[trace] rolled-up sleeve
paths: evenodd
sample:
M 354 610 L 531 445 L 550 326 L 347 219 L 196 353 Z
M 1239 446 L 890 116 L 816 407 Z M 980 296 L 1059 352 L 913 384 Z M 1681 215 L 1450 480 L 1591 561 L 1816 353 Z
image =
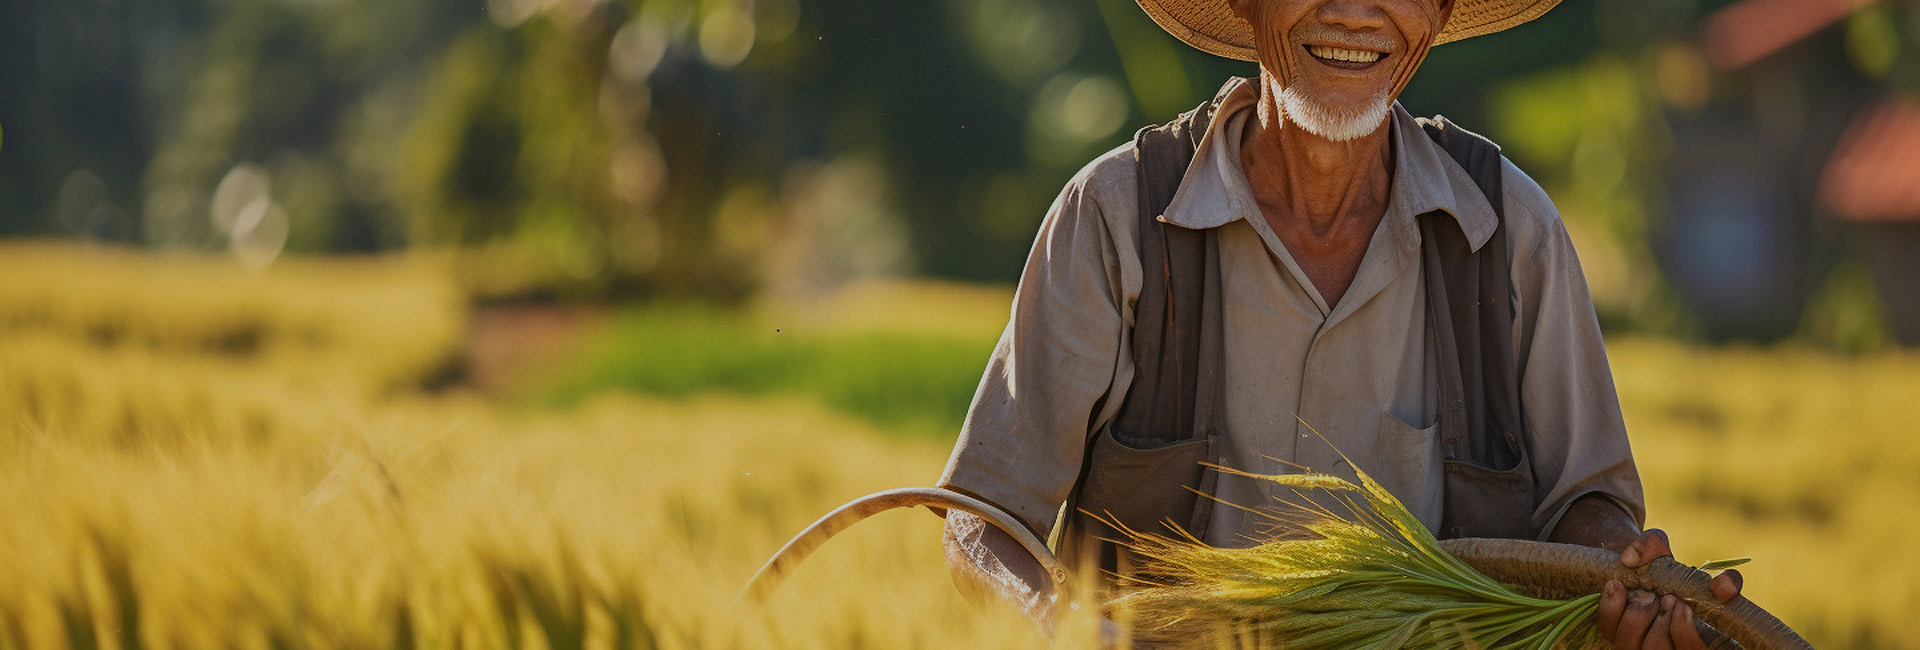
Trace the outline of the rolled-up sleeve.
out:
M 1088 438 L 1117 375 L 1128 328 L 1122 264 L 1115 234 L 1090 189 L 1095 164 L 1072 181 L 1052 205 L 1041 226 L 1018 285 L 1009 321 L 991 356 L 939 485 L 984 499 L 1009 511 L 1039 535 L 1047 534 L 1079 474 Z
M 1520 370 L 1522 406 L 1538 493 L 1532 521 L 1542 540 L 1550 536 L 1569 506 L 1581 496 L 1597 493 L 1614 501 L 1638 522 L 1645 522 L 1644 500 L 1590 293 L 1566 228 L 1542 189 L 1509 163 L 1505 175 L 1507 219 L 1516 226 L 1513 275 L 1516 305 L 1516 352 Z

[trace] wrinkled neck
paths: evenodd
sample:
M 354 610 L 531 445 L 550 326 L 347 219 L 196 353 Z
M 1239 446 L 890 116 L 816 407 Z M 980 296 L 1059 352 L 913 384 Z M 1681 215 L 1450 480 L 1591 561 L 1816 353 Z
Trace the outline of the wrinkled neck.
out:
M 1359 218 L 1376 220 L 1386 205 L 1391 176 L 1390 128 L 1387 120 L 1365 136 L 1337 142 L 1309 132 L 1287 118 L 1278 97 L 1280 88 L 1271 73 L 1261 72 L 1261 91 L 1256 120 L 1243 134 L 1241 161 L 1254 195 L 1264 213 L 1309 221 L 1309 231 L 1332 232 L 1342 220 Z

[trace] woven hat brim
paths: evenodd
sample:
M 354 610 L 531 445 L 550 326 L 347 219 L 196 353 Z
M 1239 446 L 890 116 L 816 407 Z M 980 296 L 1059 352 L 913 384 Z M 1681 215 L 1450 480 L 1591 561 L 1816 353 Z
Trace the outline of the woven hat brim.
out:
M 1146 14 L 1167 32 L 1191 46 L 1214 55 L 1248 61 L 1256 60 L 1252 27 L 1232 12 L 1226 0 L 1136 0 Z M 1435 38 L 1436 45 L 1501 31 L 1537 18 L 1559 4 L 1560 0 L 1459 0 L 1448 23 Z

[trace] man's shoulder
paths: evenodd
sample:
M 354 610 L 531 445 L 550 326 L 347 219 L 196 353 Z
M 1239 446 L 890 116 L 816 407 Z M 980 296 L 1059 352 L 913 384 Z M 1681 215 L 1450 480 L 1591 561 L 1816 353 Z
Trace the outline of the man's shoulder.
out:
M 1518 218 L 1523 226 L 1534 227 L 1558 226 L 1560 216 L 1550 197 L 1542 186 L 1510 159 L 1503 155 L 1501 159 L 1503 169 L 1501 181 L 1504 200 L 1511 214 L 1506 215 L 1510 219 Z
M 1138 200 L 1135 146 L 1132 138 L 1097 156 L 1078 170 L 1062 190 L 1054 212 L 1073 218 L 1099 218 L 1111 229 L 1118 230 L 1127 228 L 1137 220 Z
M 1559 226 L 1559 215 L 1549 196 L 1541 186 L 1502 152 L 1500 156 L 1502 200 L 1504 204 L 1504 218 L 1517 229 L 1532 231 Z M 1417 123 L 1425 129 L 1431 128 L 1436 124 L 1453 138 L 1465 137 L 1476 140 L 1483 140 L 1497 150 L 1501 148 L 1499 143 L 1490 137 L 1467 128 L 1442 116 L 1417 117 L 1396 103 L 1397 125 L 1408 126 Z M 1452 157 L 1438 138 L 1430 133 L 1422 140 L 1434 143 L 1435 158 L 1444 159 Z
M 1504 205 L 1504 220 L 1509 231 L 1516 261 L 1530 259 L 1563 238 L 1565 230 L 1560 213 L 1543 187 L 1508 158 L 1502 156 L 1502 177 L 1501 181 Z
M 1097 156 L 1081 168 L 1069 182 L 1068 187 L 1102 200 L 1103 205 L 1111 206 L 1113 199 L 1131 199 L 1137 202 L 1137 166 L 1135 141 L 1130 138 L 1123 143 Z

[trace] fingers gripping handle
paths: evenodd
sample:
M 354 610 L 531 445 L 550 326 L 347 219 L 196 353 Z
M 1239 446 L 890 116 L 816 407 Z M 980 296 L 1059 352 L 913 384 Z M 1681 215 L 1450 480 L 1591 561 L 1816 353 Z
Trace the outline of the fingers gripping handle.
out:
M 1517 587 L 1529 595 L 1546 598 L 1571 598 L 1600 591 L 1608 580 L 1618 580 L 1631 589 L 1640 589 L 1678 596 L 1693 606 L 1700 617 L 1749 650 L 1812 650 L 1811 646 L 1784 623 L 1742 596 L 1724 605 L 1712 596 L 1708 574 L 1664 557 L 1634 570 L 1621 565 L 1618 555 L 1599 548 L 1518 540 L 1461 538 L 1440 541 L 1441 547 L 1473 568 L 1502 583 Z
M 1065 583 L 1066 570 L 1045 545 L 1012 515 L 982 500 L 948 489 L 923 487 L 894 489 L 869 494 L 842 505 L 810 525 L 775 553 L 745 586 L 735 602 L 760 602 L 776 588 L 790 571 L 829 539 L 863 519 L 888 510 L 921 506 L 962 511 L 978 516 L 1010 535 L 1041 564 L 1055 584 Z

